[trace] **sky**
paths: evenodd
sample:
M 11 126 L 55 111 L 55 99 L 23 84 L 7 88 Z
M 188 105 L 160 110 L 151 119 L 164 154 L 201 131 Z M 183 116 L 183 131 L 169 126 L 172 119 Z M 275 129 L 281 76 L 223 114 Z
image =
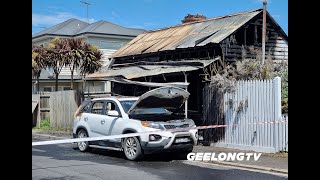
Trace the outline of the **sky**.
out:
M 146 29 L 147 30 L 151 30 L 180 24 L 182 19 L 188 14 L 202 14 L 209 18 L 255 9 L 262 8 L 262 0 L 81 0 L 92 4 L 88 6 L 88 19 L 87 16 L 87 6 L 80 2 L 80 0 L 32 0 L 32 34 L 33 34 L 62 22 L 71 18 L 76 18 L 84 21 L 95 22 L 101 20 L 105 20 L 125 27 Z M 267 10 L 288 35 L 288 0 L 268 0 Z

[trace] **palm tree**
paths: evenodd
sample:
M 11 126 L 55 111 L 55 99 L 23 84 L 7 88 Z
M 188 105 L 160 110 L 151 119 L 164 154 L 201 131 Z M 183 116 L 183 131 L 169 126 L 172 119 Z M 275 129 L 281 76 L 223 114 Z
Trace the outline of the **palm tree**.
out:
M 68 38 L 70 39 L 66 39 L 67 43 L 67 50 L 68 48 L 67 58 L 65 64 L 69 66 L 71 73 L 71 90 L 73 89 L 74 71 L 80 67 L 84 57 L 85 57 L 85 53 L 84 49 L 85 45 L 86 42 L 82 39 L 78 38 Z
M 81 64 L 80 69 L 80 73 L 83 78 L 84 78 L 83 88 L 84 90 L 85 84 L 85 78 L 86 74 L 90 74 L 95 72 L 99 70 L 102 66 L 102 60 L 103 55 L 101 51 L 96 48 L 98 47 L 89 44 L 87 43 L 84 44 L 84 49 L 85 55 Z
M 40 89 L 39 80 L 42 69 L 46 67 L 46 52 L 44 48 L 43 47 L 33 46 L 32 49 L 32 77 L 36 77 L 37 79 L 37 91 L 41 90 Z
M 47 65 L 53 69 L 55 76 L 55 91 L 58 91 L 58 78 L 60 73 L 62 69 L 66 64 L 68 58 L 67 57 L 69 51 L 68 50 L 67 41 L 64 39 L 54 38 L 56 39 L 51 40 L 47 46 L 45 48 L 47 52 Z
M 86 74 L 95 72 L 102 67 L 102 52 L 97 49 L 96 47 L 89 44 L 82 39 L 77 38 L 73 38 L 63 39 L 56 38 L 51 40 L 49 44 L 45 47 L 47 53 L 46 56 L 46 62 L 47 66 L 52 68 L 54 72 L 55 76 L 55 90 L 58 91 L 58 77 L 63 67 L 69 66 L 71 73 L 71 89 L 73 89 L 73 79 L 74 71 L 79 68 L 82 77 L 85 77 Z
M 70 39 L 65 39 L 67 44 L 65 48 L 67 50 L 65 64 L 67 66 L 69 66 L 71 73 L 71 89 L 73 89 L 73 83 L 74 71 L 79 68 L 80 68 L 80 72 L 83 77 L 88 73 L 92 73 L 100 69 L 102 65 L 101 58 L 102 60 L 102 53 L 94 46 L 89 44 L 84 40 L 80 38 L 68 38 Z

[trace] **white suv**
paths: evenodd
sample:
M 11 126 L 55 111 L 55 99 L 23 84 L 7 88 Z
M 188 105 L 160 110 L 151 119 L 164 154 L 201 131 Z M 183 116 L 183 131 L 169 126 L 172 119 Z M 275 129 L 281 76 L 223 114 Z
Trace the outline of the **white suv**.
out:
M 141 96 L 128 98 L 124 97 L 117 97 L 97 98 L 83 102 L 75 114 L 73 133 L 73 138 L 94 137 L 132 133 L 136 133 L 187 127 L 195 127 L 194 121 L 190 119 L 185 119 L 183 113 L 181 113 L 181 108 L 189 96 L 188 92 L 182 89 L 173 87 L 163 87 L 149 91 Z M 198 133 L 197 129 L 192 129 L 173 132 L 168 131 L 144 133 L 139 136 L 120 139 L 83 142 L 78 142 L 79 151 L 88 151 L 91 147 L 96 148 L 124 151 L 125 156 L 130 160 L 138 160 L 145 154 L 167 151 L 179 151 L 184 153 L 188 153 L 192 151 L 195 144 L 197 144 Z

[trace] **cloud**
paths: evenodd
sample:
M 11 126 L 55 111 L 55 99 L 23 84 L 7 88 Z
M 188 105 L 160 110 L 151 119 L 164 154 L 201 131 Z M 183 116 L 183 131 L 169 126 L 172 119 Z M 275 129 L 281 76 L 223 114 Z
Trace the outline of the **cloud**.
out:
M 116 11 L 112 11 L 111 13 L 112 17 L 117 18 L 121 17 L 120 16 Z
M 56 12 L 54 13 L 49 15 L 47 14 L 41 14 L 33 13 L 32 16 L 32 25 L 35 26 L 52 26 L 62 22 L 71 18 L 74 18 L 79 19 L 86 22 L 88 20 L 85 18 L 80 17 L 68 12 Z M 94 20 L 95 19 L 91 18 L 89 20 L 90 23 L 94 22 Z

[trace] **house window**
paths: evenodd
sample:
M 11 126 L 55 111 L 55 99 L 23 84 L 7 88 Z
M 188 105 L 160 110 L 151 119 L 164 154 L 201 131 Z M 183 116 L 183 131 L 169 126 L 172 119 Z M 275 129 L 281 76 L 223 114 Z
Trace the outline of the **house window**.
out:
M 45 43 L 41 43 L 40 46 L 40 47 L 44 47 L 48 45 L 48 43 L 46 41 Z
M 262 26 L 257 26 L 257 41 L 258 45 L 261 45 L 262 43 Z
M 245 28 L 245 38 L 244 36 L 245 40 L 245 45 L 248 46 L 254 45 L 254 41 L 255 39 L 254 34 L 255 32 L 254 25 L 249 25 L 249 26 Z
M 99 41 L 95 40 L 88 40 L 88 43 L 92 45 L 99 46 Z
M 88 43 L 94 45 L 99 47 L 97 48 L 104 49 L 114 49 L 116 50 L 123 46 L 126 43 L 118 41 L 114 41 L 98 40 L 88 40 Z
M 103 49 L 118 49 L 123 46 L 124 43 L 115 41 L 100 41 L 100 45 L 99 47 Z
M 52 87 L 44 87 L 43 90 L 45 92 L 52 92 Z

